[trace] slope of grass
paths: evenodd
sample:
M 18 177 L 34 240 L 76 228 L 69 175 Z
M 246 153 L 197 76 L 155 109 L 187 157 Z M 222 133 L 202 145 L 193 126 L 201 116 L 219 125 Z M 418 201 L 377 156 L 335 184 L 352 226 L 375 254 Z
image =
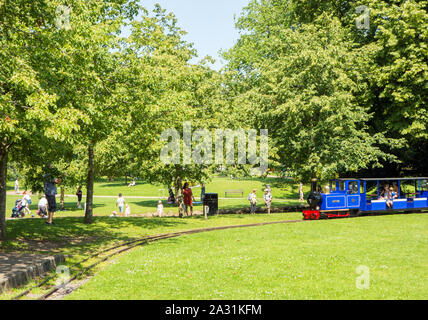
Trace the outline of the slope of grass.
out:
M 68 297 L 68 299 L 428 299 L 428 281 L 426 275 L 428 268 L 428 215 L 408 214 L 325 221 L 229 230 L 193 235 L 162 241 L 139 248 L 121 257 L 108 267 L 101 271 L 85 285 Z M 366 266 L 369 271 L 369 289 L 358 289 L 356 284 L 360 276 L 358 266 Z

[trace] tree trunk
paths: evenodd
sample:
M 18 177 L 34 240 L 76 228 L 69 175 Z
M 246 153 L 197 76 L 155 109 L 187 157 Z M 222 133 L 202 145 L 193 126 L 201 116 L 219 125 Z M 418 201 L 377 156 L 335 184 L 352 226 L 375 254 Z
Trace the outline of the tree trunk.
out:
M 175 193 L 176 198 L 180 195 L 182 195 L 182 191 L 183 189 L 181 177 L 177 176 L 175 179 L 174 183 Z
M 7 169 L 8 153 L 5 149 L 0 152 L 0 241 L 6 241 L 6 189 Z
M 181 177 L 177 176 L 174 182 L 176 200 L 178 204 L 179 217 L 181 218 L 183 217 L 185 212 L 184 208 L 183 189 Z
M 89 224 L 93 222 L 93 200 L 94 178 L 94 149 L 92 144 L 90 144 L 88 148 L 88 165 L 87 186 L 86 208 L 85 215 L 85 223 Z
M 63 211 L 65 210 L 64 197 L 65 199 L 65 191 L 63 186 L 61 186 L 60 189 L 60 210 Z

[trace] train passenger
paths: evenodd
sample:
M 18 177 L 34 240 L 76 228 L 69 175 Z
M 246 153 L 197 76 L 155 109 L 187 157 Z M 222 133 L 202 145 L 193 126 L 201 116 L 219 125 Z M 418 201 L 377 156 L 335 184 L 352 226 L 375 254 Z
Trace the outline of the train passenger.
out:
M 393 186 L 394 191 L 397 195 L 399 193 L 399 189 L 396 181 L 395 183 L 394 181 Z
M 396 192 L 395 192 L 393 187 L 390 187 L 387 200 L 386 199 L 386 204 L 389 209 L 392 209 L 393 205 L 393 201 L 397 196 Z
M 380 194 L 379 200 L 387 200 L 388 198 L 389 190 L 389 186 L 387 185 L 385 185 L 383 189 L 380 193 Z

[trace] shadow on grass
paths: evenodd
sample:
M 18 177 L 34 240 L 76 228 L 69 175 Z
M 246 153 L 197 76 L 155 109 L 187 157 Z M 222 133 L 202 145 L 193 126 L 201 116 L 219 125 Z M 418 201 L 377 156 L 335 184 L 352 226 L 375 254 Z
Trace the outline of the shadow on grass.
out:
M 7 241 L 0 244 L 1 251 L 27 251 L 48 253 L 46 252 L 58 253 L 58 250 L 75 254 L 87 254 L 94 250 L 94 246 L 99 247 L 115 242 L 127 241 L 147 235 L 152 230 L 157 228 L 161 229 L 177 227 L 182 225 L 184 229 L 188 219 L 167 218 L 121 218 L 95 217 L 93 224 L 85 224 L 82 217 L 66 217 L 58 219 L 54 219 L 55 225 L 46 225 L 44 219 L 33 219 L 9 220 L 6 225 L 7 233 Z

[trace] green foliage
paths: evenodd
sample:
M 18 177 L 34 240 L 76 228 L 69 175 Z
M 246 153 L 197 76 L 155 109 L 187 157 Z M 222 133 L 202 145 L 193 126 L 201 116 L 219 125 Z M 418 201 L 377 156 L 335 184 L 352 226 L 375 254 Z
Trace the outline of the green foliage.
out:
M 426 1 L 320 1 L 252 0 L 244 10 L 236 24 L 241 33 L 238 43 L 223 56 L 229 60 L 228 69 L 236 74 L 229 81 L 235 103 L 245 110 L 255 126 L 266 126 L 274 137 L 272 145 L 278 149 L 279 162 L 302 177 L 317 176 L 323 178 L 331 178 L 345 172 L 354 172 L 366 168 L 372 169 L 385 164 L 400 166 L 397 156 L 401 161 L 402 166 L 413 166 L 422 173 L 426 167 L 420 160 L 427 143 L 426 91 L 427 66 L 426 62 L 427 50 L 426 42 L 427 22 Z M 370 9 L 369 30 L 357 29 L 356 20 L 360 16 L 355 9 L 364 4 Z
M 378 159 L 386 156 L 376 145 L 384 140 L 381 135 L 370 135 L 366 123 L 370 118 L 366 104 L 367 98 L 367 86 L 364 81 L 368 68 L 366 58 L 347 37 L 346 33 L 336 19 L 323 15 L 312 24 L 305 24 L 296 29 L 288 28 L 271 28 L 269 34 L 261 34 L 254 28 L 244 37 L 245 41 L 241 42 L 227 54 L 231 61 L 231 68 L 242 64 L 250 65 L 252 69 L 246 69 L 241 79 L 245 88 L 236 100 L 251 117 L 257 127 L 267 127 L 273 143 L 278 149 L 278 154 L 283 164 L 303 178 L 317 177 L 322 179 L 331 178 L 344 171 L 354 171 L 377 163 Z

